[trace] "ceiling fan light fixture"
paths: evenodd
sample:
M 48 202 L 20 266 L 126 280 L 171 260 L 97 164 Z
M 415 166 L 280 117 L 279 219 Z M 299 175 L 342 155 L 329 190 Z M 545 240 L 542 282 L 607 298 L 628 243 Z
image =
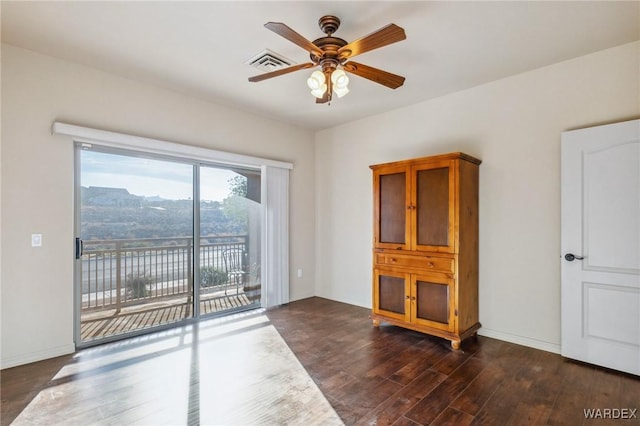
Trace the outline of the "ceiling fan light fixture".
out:
M 322 84 L 319 88 L 311 90 L 311 94 L 317 98 L 323 98 L 324 95 L 327 90 L 327 86 L 326 84 Z
M 339 69 L 332 72 L 331 78 L 334 88 L 346 88 L 349 82 L 349 79 L 345 72 L 341 69 Z
M 339 98 L 341 98 L 349 92 L 348 85 L 349 79 L 345 72 L 341 69 L 336 69 L 338 70 L 333 71 L 331 75 L 331 79 L 333 91 L 336 93 Z
M 341 98 L 348 93 L 349 93 L 349 89 L 346 87 L 341 87 L 341 88 L 334 86 L 333 91 L 337 94 L 338 98 Z
M 309 88 L 313 91 L 318 90 L 324 85 L 324 90 L 326 90 L 325 77 L 323 73 L 318 70 L 313 72 L 307 80 L 307 84 Z

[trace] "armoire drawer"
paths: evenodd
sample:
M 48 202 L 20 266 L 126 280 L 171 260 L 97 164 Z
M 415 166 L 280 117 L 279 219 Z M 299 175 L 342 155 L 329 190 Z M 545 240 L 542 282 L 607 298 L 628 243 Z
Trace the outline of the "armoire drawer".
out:
M 454 273 L 454 260 L 452 259 L 426 256 L 416 256 L 395 254 L 383 253 L 376 253 L 376 264 L 380 265 L 397 266 L 415 268 L 438 271 L 448 273 Z

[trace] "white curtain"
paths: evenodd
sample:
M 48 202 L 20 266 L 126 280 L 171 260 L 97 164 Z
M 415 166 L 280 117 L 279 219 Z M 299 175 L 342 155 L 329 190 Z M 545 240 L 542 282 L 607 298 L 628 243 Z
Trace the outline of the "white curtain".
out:
M 289 302 L 289 169 L 269 166 L 262 166 L 262 188 L 264 215 L 262 262 L 262 307 L 270 307 L 280 305 Z

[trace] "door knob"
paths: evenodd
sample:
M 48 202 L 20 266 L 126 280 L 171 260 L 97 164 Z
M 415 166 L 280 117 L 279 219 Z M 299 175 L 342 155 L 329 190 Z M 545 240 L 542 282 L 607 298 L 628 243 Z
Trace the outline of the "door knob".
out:
M 584 258 L 585 257 L 577 256 L 571 253 L 568 253 L 564 256 L 565 260 L 566 260 L 570 262 L 576 260 L 583 260 Z

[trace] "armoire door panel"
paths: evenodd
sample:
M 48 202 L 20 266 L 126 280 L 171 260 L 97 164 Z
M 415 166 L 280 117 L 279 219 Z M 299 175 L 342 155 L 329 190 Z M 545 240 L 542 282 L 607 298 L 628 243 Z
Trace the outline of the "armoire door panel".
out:
M 454 163 L 450 161 L 439 161 L 423 165 L 415 166 L 412 173 L 413 196 L 412 203 L 412 221 L 415 225 L 415 230 L 412 235 L 412 245 L 415 250 L 451 253 L 455 253 L 454 227 L 456 206 L 455 169 Z
M 408 250 L 410 243 L 410 212 L 409 206 L 410 181 L 407 167 L 392 167 L 374 175 L 374 190 L 375 198 L 374 213 L 375 219 L 374 228 L 375 247 L 399 250 Z
M 417 196 L 417 239 L 417 245 L 444 246 L 449 246 L 449 235 L 448 231 L 449 225 L 449 168 L 435 168 L 437 169 L 419 170 L 416 177 L 417 186 L 416 190 Z
M 380 242 L 385 243 L 394 243 L 405 244 L 406 214 L 406 203 L 405 199 L 406 187 L 406 173 L 396 173 L 380 176 Z
M 374 276 L 374 284 L 375 288 L 374 295 L 374 312 L 379 313 L 403 320 L 410 318 L 409 305 L 409 290 L 408 286 L 409 282 L 406 274 L 400 273 L 394 273 L 390 271 L 376 270 Z
M 396 277 L 381 275 L 379 280 L 380 292 L 380 301 L 379 305 L 380 309 L 405 315 L 405 302 L 404 279 Z
M 445 284 L 428 282 L 418 280 L 416 283 L 416 296 L 417 310 L 416 314 L 417 318 L 427 320 L 439 322 L 445 324 L 449 324 L 449 287 Z
M 454 294 L 453 280 L 438 276 L 434 274 L 433 276 L 413 276 L 412 281 L 413 293 L 415 308 L 412 314 L 412 319 L 415 323 L 443 330 L 451 331 L 454 330 L 454 314 L 455 306 L 453 302 Z

